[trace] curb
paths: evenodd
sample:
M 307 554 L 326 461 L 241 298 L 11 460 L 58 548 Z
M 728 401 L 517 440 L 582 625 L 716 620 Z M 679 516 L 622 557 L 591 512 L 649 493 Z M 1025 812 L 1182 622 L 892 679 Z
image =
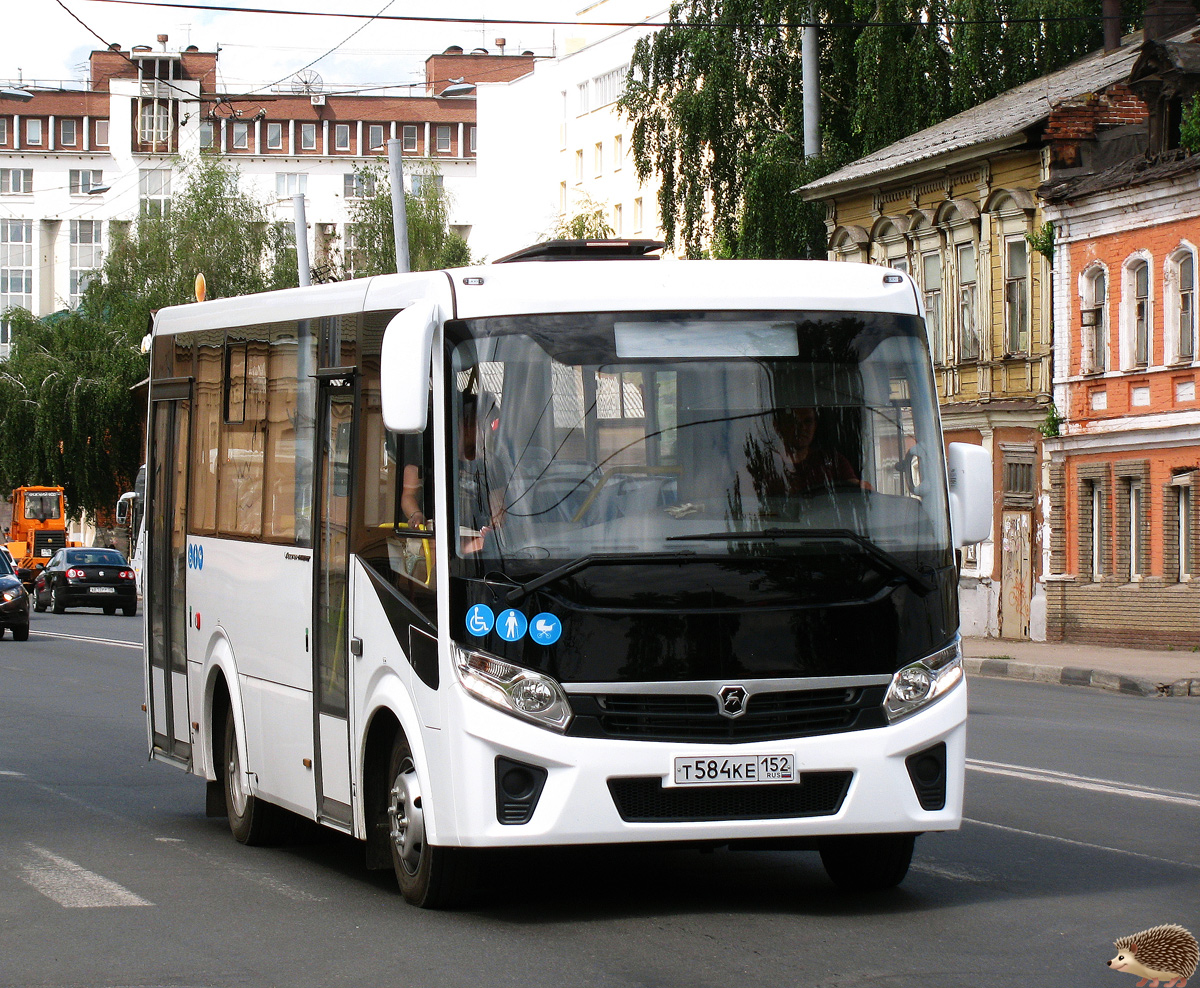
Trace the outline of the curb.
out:
M 1184 696 L 1200 698 L 1200 679 L 1182 679 L 1169 684 L 1162 684 L 1146 679 L 1087 668 L 1048 666 L 997 658 L 964 657 L 963 662 L 966 673 L 987 678 L 1005 678 L 1073 686 L 1092 687 L 1134 696 Z

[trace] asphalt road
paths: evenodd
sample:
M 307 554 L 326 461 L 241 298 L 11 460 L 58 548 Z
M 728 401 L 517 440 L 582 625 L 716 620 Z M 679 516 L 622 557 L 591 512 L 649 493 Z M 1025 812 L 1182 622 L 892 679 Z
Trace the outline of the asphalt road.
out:
M 35 615 L 30 642 L 0 641 L 0 986 L 409 986 L 489 988 L 494 985 L 701 988 L 709 986 L 994 985 L 1134 985 L 1105 967 L 1115 937 L 1171 921 L 1200 933 L 1200 704 L 1188 699 L 1137 698 L 1051 685 L 995 680 L 973 680 L 966 823 L 960 832 L 920 839 L 913 871 L 898 891 L 855 899 L 832 889 L 815 854 L 591 849 L 513 853 L 491 860 L 476 907 L 457 913 L 427 912 L 404 905 L 389 874 L 366 872 L 355 842 L 313 829 L 282 849 L 254 849 L 235 844 L 223 822 L 203 817 L 203 783 L 146 759 L 140 650 L 141 619 L 77 612 Z

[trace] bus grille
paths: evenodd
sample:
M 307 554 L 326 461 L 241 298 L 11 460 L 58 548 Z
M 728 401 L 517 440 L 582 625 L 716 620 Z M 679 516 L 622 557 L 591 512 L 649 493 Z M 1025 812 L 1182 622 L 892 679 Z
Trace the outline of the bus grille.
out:
M 846 795 L 852 776 L 850 771 L 801 772 L 798 783 L 756 785 L 663 787 L 661 777 L 609 779 L 608 787 L 620 816 L 627 822 L 671 822 L 774 819 L 832 815 L 838 812 Z
M 886 722 L 882 706 L 887 686 L 876 686 L 755 693 L 748 698 L 745 714 L 733 719 L 720 715 L 717 697 L 704 694 L 576 694 L 569 696 L 575 716 L 568 733 L 574 736 L 655 741 L 734 743 L 782 739 L 847 732 L 885 726 Z

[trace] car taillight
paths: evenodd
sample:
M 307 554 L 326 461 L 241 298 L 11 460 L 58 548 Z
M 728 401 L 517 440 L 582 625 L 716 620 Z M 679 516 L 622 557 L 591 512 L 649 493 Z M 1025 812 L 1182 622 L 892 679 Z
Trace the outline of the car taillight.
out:
M 120 574 L 120 578 L 130 580 L 134 579 L 134 572 L 127 570 L 122 570 Z
M 85 577 L 85 572 L 80 569 L 72 568 L 67 570 L 65 574 L 68 579 L 81 579 Z

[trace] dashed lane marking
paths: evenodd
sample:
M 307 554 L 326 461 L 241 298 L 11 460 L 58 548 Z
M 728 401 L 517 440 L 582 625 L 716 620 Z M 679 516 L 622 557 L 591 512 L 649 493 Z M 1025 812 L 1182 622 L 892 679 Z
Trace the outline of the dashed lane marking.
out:
M 73 635 L 33 630 L 30 637 L 40 637 L 109 645 L 120 647 L 134 649 L 141 651 L 143 647 L 142 643 L 122 640 Z
M 25 844 L 22 857 L 17 863 L 17 875 L 28 885 L 65 908 L 83 908 L 149 906 L 153 904 L 117 883 L 93 872 L 70 860 L 33 844 Z

